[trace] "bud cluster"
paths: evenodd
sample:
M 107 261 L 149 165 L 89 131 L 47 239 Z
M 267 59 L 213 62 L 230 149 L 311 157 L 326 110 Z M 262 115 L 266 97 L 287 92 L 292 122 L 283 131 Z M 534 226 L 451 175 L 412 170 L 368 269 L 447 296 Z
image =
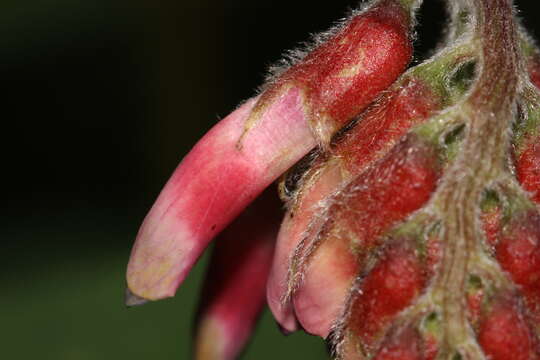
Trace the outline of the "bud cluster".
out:
M 314 42 L 313 46 L 274 72 L 257 96 L 247 101 L 207 133 L 179 165 L 142 225 L 128 265 L 126 302 L 131 305 L 172 296 L 208 244 L 220 232 L 199 309 L 195 359 L 235 359 L 249 337 L 261 309 L 266 302 L 284 332 L 302 330 L 329 340 L 336 359 L 417 360 L 538 359 L 540 350 L 540 52 L 516 19 L 511 0 L 449 0 L 449 23 L 445 38 L 430 58 L 408 69 L 412 57 L 415 16 L 421 0 L 374 0 Z M 267 192 L 244 212 L 245 207 L 282 174 L 278 189 L 287 211 L 280 225 L 279 207 Z M 244 211 L 230 227 L 226 226 Z

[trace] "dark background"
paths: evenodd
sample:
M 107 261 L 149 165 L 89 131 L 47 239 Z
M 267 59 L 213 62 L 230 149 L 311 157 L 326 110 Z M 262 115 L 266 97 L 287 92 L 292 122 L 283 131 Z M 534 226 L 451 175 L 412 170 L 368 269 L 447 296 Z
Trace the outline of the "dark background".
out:
M 142 219 L 169 175 L 196 140 L 240 101 L 251 96 L 264 77 L 266 67 L 280 58 L 280 54 L 308 38 L 308 34 L 326 29 L 357 1 L 335 0 L 327 2 L 276 0 L 269 2 L 238 0 L 221 1 L 83 0 L 3 0 L 0 6 L 0 87 L 2 118 L 1 160 L 2 200 L 0 223 L 0 357 L 8 359 L 188 359 L 192 319 L 206 256 L 174 298 L 127 311 L 123 305 L 124 272 L 133 239 Z M 301 334 L 283 338 L 267 312 L 244 359 L 326 359 L 324 344 L 319 339 Z M 417 59 L 435 43 L 445 17 L 439 1 L 429 0 L 422 11 Z M 539 31 L 535 1 L 517 1 L 526 23 L 535 34 Z

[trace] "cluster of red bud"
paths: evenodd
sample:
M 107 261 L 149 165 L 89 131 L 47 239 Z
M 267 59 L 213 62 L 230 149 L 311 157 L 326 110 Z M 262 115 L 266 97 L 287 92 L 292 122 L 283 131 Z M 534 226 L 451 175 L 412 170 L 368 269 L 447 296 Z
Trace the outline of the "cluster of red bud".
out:
M 413 53 L 415 15 L 421 0 L 373 0 L 319 39 L 313 46 L 276 72 L 261 91 L 212 128 L 181 162 L 143 223 L 132 252 L 127 275 L 127 305 L 171 297 L 214 236 L 218 238 L 209 269 L 198 314 L 194 356 L 200 360 L 235 359 L 250 336 L 261 309 L 267 304 L 285 333 L 301 329 L 329 340 L 337 359 L 415 360 L 456 359 L 530 360 L 540 356 L 540 53 L 516 20 L 511 0 L 449 0 L 450 21 L 445 38 L 430 59 L 408 69 Z M 281 206 L 272 192 L 262 192 L 284 173 L 278 187 L 287 212 L 281 222 Z

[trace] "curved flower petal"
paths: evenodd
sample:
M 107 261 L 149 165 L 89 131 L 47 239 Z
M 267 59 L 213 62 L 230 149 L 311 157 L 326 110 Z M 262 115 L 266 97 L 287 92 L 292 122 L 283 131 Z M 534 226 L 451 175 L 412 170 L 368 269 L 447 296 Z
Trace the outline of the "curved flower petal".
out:
M 239 145 L 246 120 L 257 99 L 250 100 L 210 130 L 184 159 L 176 170 L 147 216 L 140 230 L 130 258 L 127 275 L 128 288 L 134 294 L 145 299 L 154 300 L 172 296 L 211 239 L 217 234 L 249 204 L 263 189 L 314 146 L 315 142 L 306 123 L 298 91 L 292 89 L 267 110 L 256 126 L 252 128 Z

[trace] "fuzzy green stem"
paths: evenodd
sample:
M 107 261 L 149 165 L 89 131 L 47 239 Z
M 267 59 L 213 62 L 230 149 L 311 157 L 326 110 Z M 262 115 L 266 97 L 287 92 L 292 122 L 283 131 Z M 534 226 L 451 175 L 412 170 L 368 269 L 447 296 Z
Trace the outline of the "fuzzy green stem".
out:
M 480 73 L 469 96 L 463 104 L 459 116 L 466 125 L 465 136 L 460 153 L 445 175 L 441 185 L 434 197 L 436 210 L 443 221 L 441 240 L 444 246 L 444 252 L 440 270 L 435 282 L 434 295 L 440 299 L 443 315 L 443 343 L 438 358 L 447 360 L 459 356 L 465 360 L 477 360 L 485 358 L 475 339 L 473 331 L 468 323 L 465 299 L 467 281 L 471 270 L 472 259 L 484 256 L 481 245 L 482 233 L 479 225 L 478 210 L 482 194 L 486 187 L 507 172 L 505 159 L 508 151 L 508 130 L 511 126 L 514 110 L 519 76 L 517 35 L 511 0 L 474 0 L 470 6 L 476 20 L 473 31 L 480 44 Z

